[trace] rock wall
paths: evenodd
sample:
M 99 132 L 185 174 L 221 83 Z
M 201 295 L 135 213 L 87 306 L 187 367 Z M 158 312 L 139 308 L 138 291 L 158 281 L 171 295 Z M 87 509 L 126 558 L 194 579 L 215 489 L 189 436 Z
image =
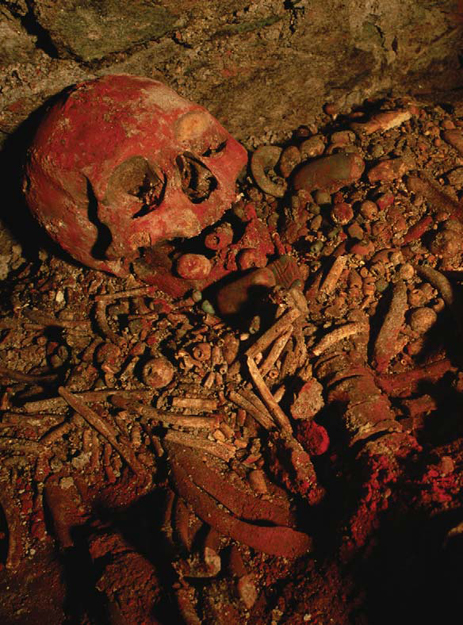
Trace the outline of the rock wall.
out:
M 335 102 L 344 108 L 391 90 L 436 96 L 457 94 L 462 85 L 460 64 L 463 3 L 455 0 L 309 0 L 229 0 L 183 0 L 3 0 L 0 9 L 0 137 L 5 139 L 35 110 L 51 96 L 70 84 L 106 73 L 130 73 L 163 79 L 183 95 L 209 108 L 236 137 L 250 145 L 257 140 L 282 136 L 299 124 L 309 123 L 324 102 Z

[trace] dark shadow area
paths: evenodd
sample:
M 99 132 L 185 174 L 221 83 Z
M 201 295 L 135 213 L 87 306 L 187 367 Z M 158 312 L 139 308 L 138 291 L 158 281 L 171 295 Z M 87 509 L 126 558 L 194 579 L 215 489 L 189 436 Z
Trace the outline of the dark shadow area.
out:
M 101 509 L 99 515 L 105 523 L 110 523 L 112 531 L 119 533 L 135 552 L 144 557 L 154 568 L 159 586 L 161 599 L 152 609 L 151 616 L 163 623 L 175 625 L 182 625 L 184 622 L 179 613 L 173 593 L 173 586 L 177 581 L 177 576 L 171 564 L 177 554 L 175 549 L 162 530 L 163 518 L 168 493 L 165 489 L 157 488 L 127 508 L 117 512 Z
M 3 508 L 0 504 L 0 565 L 4 566 L 6 562 L 8 551 L 8 526 L 6 516 L 4 512 Z
M 462 417 L 463 409 L 463 399 L 462 394 L 450 386 L 450 381 L 451 373 L 434 384 L 428 383 L 423 383 L 420 387 L 420 393 L 429 394 L 435 401 L 437 407 L 435 411 L 424 416 L 422 426 L 416 434 L 417 439 L 419 443 L 427 447 L 431 448 L 450 444 L 463 436 L 463 421 Z
M 52 58 L 59 58 L 58 51 L 46 29 L 41 26 L 36 17 L 31 6 L 32 2 L 28 1 L 28 12 L 24 15 L 19 15 L 19 18 L 23 26 L 28 33 L 36 38 L 36 44 L 39 49 L 43 50 L 46 54 Z
M 416 622 L 422 625 L 459 622 L 463 607 L 463 595 L 461 591 L 461 572 L 463 557 L 463 540 L 461 534 L 446 543 L 446 535 L 453 526 L 461 522 L 463 511 L 459 510 L 440 514 L 432 519 L 422 512 L 413 512 L 401 510 L 402 514 L 397 511 L 382 526 L 376 538 L 376 546 L 369 556 L 359 567 L 357 583 L 364 585 L 366 592 L 366 605 L 367 621 L 369 625 L 409 625 Z
M 100 221 L 98 214 L 98 201 L 94 193 L 90 180 L 87 179 L 88 214 L 89 221 L 97 228 L 97 238 L 91 250 L 91 253 L 94 258 L 98 260 L 107 260 L 107 251 L 112 242 L 112 235 L 109 227 Z
M 24 256 L 29 262 L 38 261 L 38 252 L 40 248 L 46 249 L 51 254 L 62 258 L 75 265 L 75 261 L 56 244 L 52 241 L 31 214 L 27 206 L 22 189 L 23 169 L 27 150 L 35 134 L 37 128 L 48 109 L 61 97 L 61 93 L 54 96 L 32 113 L 6 141 L 0 153 L 0 184 L 3 189 L 8 189 L 8 195 L 4 199 L 0 213 L 0 219 L 16 240 L 21 244 Z
M 178 554 L 162 530 L 163 516 L 166 504 L 167 490 L 160 488 L 155 489 L 126 508 L 111 509 L 101 504 L 95 504 L 91 520 L 84 525 L 76 526 L 71 530 L 74 546 L 64 551 L 58 556 L 63 572 L 63 580 L 66 591 L 64 607 L 67 617 L 64 625 L 79 625 L 84 622 L 94 625 L 107 625 L 121 620 L 116 590 L 114 596 L 106 596 L 105 583 L 115 584 L 130 594 L 131 575 L 139 576 L 134 583 L 139 584 L 146 579 L 150 572 L 155 573 L 154 582 L 157 586 L 152 593 L 157 599 L 150 616 L 165 624 L 180 625 L 185 622 L 179 614 L 173 591 L 177 577 L 171 563 Z M 140 556 L 147 561 L 147 568 L 138 569 L 136 564 L 127 571 L 121 564 L 127 557 L 130 564 L 132 552 L 135 558 Z M 49 526 L 53 524 L 48 509 L 46 515 Z M 136 594 L 144 592 L 137 585 Z
M 90 617 L 92 625 L 110 625 L 111 621 L 108 612 L 104 595 L 97 590 L 98 572 L 93 565 L 88 550 L 86 540 L 88 532 L 88 528 L 76 528 L 73 534 L 75 546 L 65 552 L 62 557 L 61 562 L 63 568 L 64 578 L 67 593 L 64 606 L 65 611 L 68 616 L 64 625 L 80 625 L 85 617 Z

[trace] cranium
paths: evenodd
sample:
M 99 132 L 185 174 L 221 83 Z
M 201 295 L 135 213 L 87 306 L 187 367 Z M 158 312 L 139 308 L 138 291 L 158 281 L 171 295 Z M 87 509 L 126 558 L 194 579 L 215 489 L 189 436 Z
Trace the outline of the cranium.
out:
M 188 101 L 160 82 L 146 78 L 123 75 L 110 75 L 75 86 L 54 103 L 41 123 L 28 153 L 24 189 L 29 207 L 51 236 L 72 256 L 83 264 L 119 275 L 126 275 L 130 269 L 130 263 L 140 256 L 140 249 L 179 237 L 190 239 L 218 220 L 234 201 L 236 179 L 247 160 L 246 150 L 202 107 Z

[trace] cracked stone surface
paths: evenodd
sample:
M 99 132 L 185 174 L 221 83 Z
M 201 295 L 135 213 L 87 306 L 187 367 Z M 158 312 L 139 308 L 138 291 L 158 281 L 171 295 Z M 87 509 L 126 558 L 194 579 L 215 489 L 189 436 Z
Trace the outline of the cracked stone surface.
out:
M 215 0 L 204 4 L 194 0 L 182 3 L 166 0 L 153 5 L 139 1 L 129 3 L 115 0 L 77 2 L 73 0 L 6 0 L 0 14 L 0 59 L 4 69 L 1 80 L 0 128 L 3 138 L 13 132 L 43 102 L 69 84 L 106 73 L 125 72 L 163 79 L 183 95 L 205 106 L 243 142 L 262 139 L 267 132 L 282 137 L 297 123 L 301 123 L 301 109 L 308 124 L 313 114 L 326 100 L 344 107 L 359 104 L 367 97 L 391 90 L 425 93 L 451 92 L 460 85 L 459 55 L 462 20 L 454 0 L 437 3 L 390 0 L 381 3 L 332 0 L 325 2 L 261 0 L 253 3 L 237 0 L 225 4 Z

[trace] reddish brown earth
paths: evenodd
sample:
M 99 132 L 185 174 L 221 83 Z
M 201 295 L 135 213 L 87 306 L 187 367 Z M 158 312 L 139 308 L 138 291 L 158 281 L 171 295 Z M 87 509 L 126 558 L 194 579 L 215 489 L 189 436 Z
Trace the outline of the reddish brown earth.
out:
M 34 235 L 17 248 L 13 271 L 2 285 L 0 466 L 1 542 L 1 621 L 9 624 L 276 623 L 359 624 L 451 622 L 451 613 L 462 608 L 458 574 L 461 560 L 463 459 L 461 325 L 463 142 L 463 107 L 425 105 L 410 99 L 392 99 L 368 103 L 347 115 L 328 109 L 312 127 L 298 127 L 285 145 L 261 147 L 238 183 L 239 199 L 216 226 L 188 241 L 175 241 L 167 253 L 175 273 L 178 259 L 187 253 L 206 257 L 213 268 L 231 250 L 229 276 L 201 292 L 195 288 L 176 301 L 139 277 L 118 278 L 79 266 Z M 249 224 L 264 236 L 249 236 Z M 247 235 L 246 246 L 235 245 Z

